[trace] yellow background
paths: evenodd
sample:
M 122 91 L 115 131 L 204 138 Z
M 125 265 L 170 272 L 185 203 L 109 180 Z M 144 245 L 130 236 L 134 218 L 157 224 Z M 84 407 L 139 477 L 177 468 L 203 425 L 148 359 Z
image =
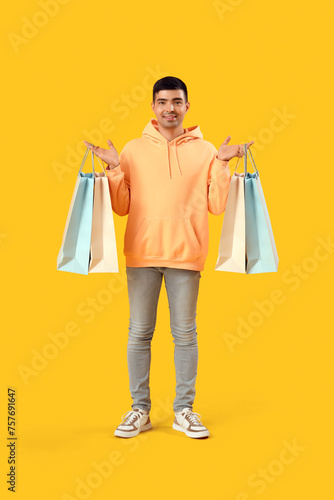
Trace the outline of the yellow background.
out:
M 1 497 L 7 499 L 7 387 L 16 389 L 17 421 L 17 499 L 118 498 L 204 498 L 229 500 L 330 498 L 333 494 L 332 469 L 332 358 L 333 354 L 332 289 L 334 255 L 332 246 L 320 249 L 320 241 L 334 240 L 332 214 L 333 186 L 332 163 L 332 77 L 333 32 L 329 2 L 321 0 L 315 3 L 256 0 L 209 2 L 85 2 L 62 0 L 42 9 L 43 1 L 21 1 L 6 5 L 6 15 L 2 17 L 2 157 L 0 238 L 2 327 L 1 370 Z M 151 389 L 153 430 L 126 441 L 112 436 L 124 412 L 130 410 L 126 350 L 129 313 L 122 242 L 127 218 L 114 215 L 120 273 L 83 276 L 56 271 L 56 260 L 86 138 L 106 148 L 109 137 L 120 152 L 127 141 L 139 136 L 153 114 L 150 106 L 153 83 L 168 74 L 186 81 L 191 105 L 183 126 L 200 125 L 205 138 L 218 147 L 231 134 L 230 145 L 255 140 L 252 150 L 261 178 L 280 259 L 278 273 L 248 276 L 214 271 L 223 217 L 209 214 L 210 248 L 200 286 L 197 315 L 199 360 L 194 411 L 199 412 L 212 435 L 206 440 L 194 440 L 172 430 L 172 404 L 175 394 L 175 376 L 166 289 L 162 284 L 155 335 L 152 344 Z M 42 353 L 52 343 L 50 334 L 77 329 L 64 348 L 48 352 L 55 356 L 24 379 L 21 367 L 32 368 L 33 353 Z M 80 315 L 91 299 L 98 307 L 91 317 Z M 266 302 L 269 313 L 261 316 L 257 304 Z M 240 341 L 231 349 L 226 332 Z M 248 324 L 247 335 L 240 336 L 240 322 Z M 95 468 L 104 461 L 105 478 Z M 89 159 L 83 171 L 91 171 Z M 295 445 L 295 454 L 286 450 Z M 68 151 L 78 152 L 73 159 Z

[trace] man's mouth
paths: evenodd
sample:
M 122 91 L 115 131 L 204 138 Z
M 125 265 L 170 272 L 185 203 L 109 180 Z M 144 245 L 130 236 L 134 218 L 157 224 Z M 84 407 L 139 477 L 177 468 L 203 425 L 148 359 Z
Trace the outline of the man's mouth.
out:
M 164 115 L 164 118 L 169 121 L 172 121 L 176 119 L 176 115 Z

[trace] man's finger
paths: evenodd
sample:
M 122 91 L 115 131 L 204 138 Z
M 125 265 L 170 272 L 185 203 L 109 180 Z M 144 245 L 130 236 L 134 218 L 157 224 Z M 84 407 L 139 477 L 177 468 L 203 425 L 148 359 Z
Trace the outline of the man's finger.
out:
M 224 145 L 228 144 L 229 140 L 230 142 L 231 136 L 230 135 L 228 136 L 227 137 L 224 141 L 223 144 Z
M 247 148 L 255 142 L 254 140 L 248 143 L 247 144 Z
M 94 152 L 98 147 L 99 146 L 94 146 L 94 145 L 84 140 L 85 141 L 83 141 L 88 148 L 92 150 L 94 149 Z

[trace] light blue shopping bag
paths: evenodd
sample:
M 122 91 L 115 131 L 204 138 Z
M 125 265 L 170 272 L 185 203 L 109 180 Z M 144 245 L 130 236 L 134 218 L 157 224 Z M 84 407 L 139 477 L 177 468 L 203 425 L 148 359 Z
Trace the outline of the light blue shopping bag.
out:
M 261 184 L 258 170 L 257 169 L 250 149 L 244 145 L 245 195 L 246 237 L 246 273 L 250 274 L 276 272 L 278 268 L 278 257 L 270 219 Z M 247 154 L 248 150 L 252 160 L 255 173 L 251 173 L 247 172 Z
M 57 269 L 63 271 L 87 275 L 89 268 L 91 239 L 94 193 L 94 181 L 95 173 L 94 168 L 93 151 L 92 158 L 93 173 L 83 173 L 82 170 L 90 148 L 87 148 L 76 181 L 64 230 L 62 244 L 57 259 Z

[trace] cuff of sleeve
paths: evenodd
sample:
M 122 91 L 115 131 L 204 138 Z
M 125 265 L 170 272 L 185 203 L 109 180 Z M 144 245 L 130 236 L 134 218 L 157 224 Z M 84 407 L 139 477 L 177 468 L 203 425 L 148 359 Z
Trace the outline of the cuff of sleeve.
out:
M 120 167 L 120 163 L 118 166 L 117 164 L 117 167 L 112 168 L 108 168 L 109 166 L 108 164 L 105 170 L 110 172 L 111 171 L 115 170 Z
M 118 166 L 112 169 L 106 169 L 106 175 L 110 178 L 116 178 L 124 176 L 124 172 L 121 170 L 121 166 L 119 164 Z
M 217 154 L 215 157 L 215 163 L 219 165 L 226 166 L 228 166 L 229 160 L 221 160 L 217 157 L 219 156 Z
M 122 172 L 120 167 L 120 163 L 117 167 L 110 169 L 107 168 L 105 169 L 107 174 L 110 173 L 110 174 L 114 173 L 118 173 Z

